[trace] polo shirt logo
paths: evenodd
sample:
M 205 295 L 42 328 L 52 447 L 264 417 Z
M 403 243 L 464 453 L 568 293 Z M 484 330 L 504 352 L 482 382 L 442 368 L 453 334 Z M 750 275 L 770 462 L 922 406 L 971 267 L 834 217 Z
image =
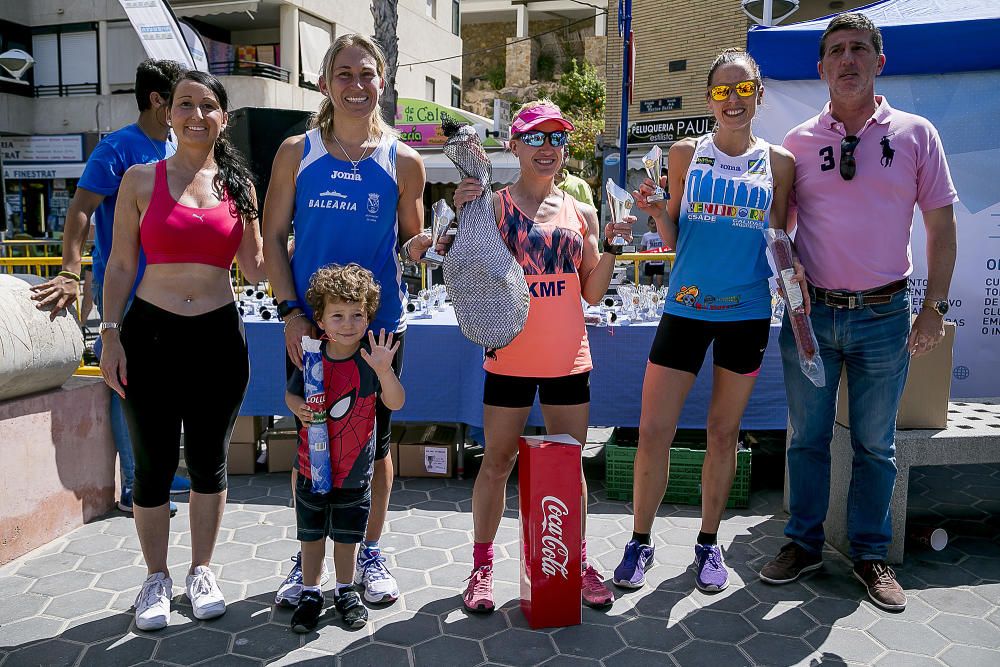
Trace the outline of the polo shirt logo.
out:
M 884 168 L 890 167 L 893 161 L 895 150 L 890 146 L 888 134 L 881 139 L 880 143 L 882 147 L 882 154 L 881 163 Z

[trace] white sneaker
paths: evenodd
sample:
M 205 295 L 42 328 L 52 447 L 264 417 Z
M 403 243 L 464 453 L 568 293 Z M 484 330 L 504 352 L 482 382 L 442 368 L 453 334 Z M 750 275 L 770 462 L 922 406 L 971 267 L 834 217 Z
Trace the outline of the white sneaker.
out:
M 362 545 L 358 551 L 354 581 L 354 585 L 364 585 L 364 598 L 371 603 L 391 603 L 399 597 L 399 589 L 396 581 L 385 565 L 385 559 L 377 549 L 369 550 Z
M 146 579 L 134 603 L 135 611 L 135 623 L 137 628 L 144 631 L 153 631 L 161 629 L 168 625 L 170 613 L 170 604 L 172 597 L 172 579 L 163 573 L 159 572 L 151 575 Z
M 197 566 L 192 574 L 186 577 L 186 593 L 191 602 L 194 616 L 200 620 L 206 620 L 220 616 L 225 613 L 226 604 L 222 593 L 211 570 L 204 566 Z
M 277 590 L 275 597 L 275 604 L 280 607 L 294 608 L 298 605 L 303 589 L 303 579 L 301 567 L 301 551 L 291 558 L 294 564 L 291 570 Z M 325 557 L 321 569 L 320 587 L 325 585 L 331 580 Z

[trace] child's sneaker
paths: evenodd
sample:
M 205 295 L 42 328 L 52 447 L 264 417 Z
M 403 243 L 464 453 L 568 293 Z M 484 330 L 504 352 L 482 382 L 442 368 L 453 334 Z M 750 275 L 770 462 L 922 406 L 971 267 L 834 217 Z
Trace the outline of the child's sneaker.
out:
M 469 582 L 463 596 L 463 604 L 469 611 L 479 613 L 488 613 L 494 611 L 492 572 L 492 566 L 484 565 L 474 569 L 467 580 Z
M 654 546 L 641 544 L 634 540 L 630 540 L 626 545 L 622 560 L 615 570 L 613 576 L 613 583 L 620 587 L 634 589 L 641 588 L 645 583 L 645 573 L 653 564 Z
M 294 608 L 298 605 L 303 588 L 303 582 L 301 566 L 301 552 L 299 552 L 291 559 L 294 564 L 291 570 L 276 592 L 275 599 L 275 605 L 288 608 Z M 324 586 L 331 578 L 324 558 L 319 585 Z
M 612 605 L 614 601 L 614 597 L 610 590 L 606 587 L 601 576 L 593 566 L 587 564 L 583 572 L 582 579 L 582 598 L 585 605 L 595 608 L 605 608 Z
M 291 620 L 291 629 L 298 634 L 312 632 L 317 627 L 319 619 L 323 611 L 324 598 L 321 592 L 307 590 L 300 593 L 299 599 Z
M 706 592 L 716 592 L 724 590 L 728 585 L 729 581 L 728 574 L 721 551 L 716 544 L 709 545 L 695 544 L 695 552 L 696 584 L 699 589 Z
M 350 588 L 343 590 L 340 594 L 335 594 L 334 603 L 337 610 L 342 616 L 344 625 L 349 628 L 356 629 L 363 627 L 368 622 L 368 615 L 367 610 L 362 602 L 359 594 L 354 590 Z
M 370 603 L 390 603 L 399 598 L 399 589 L 396 581 L 389 571 L 385 564 L 386 559 L 381 554 L 380 549 L 370 549 L 362 545 L 358 551 L 354 579 L 354 585 L 363 585 L 364 591 L 364 598 Z
M 136 627 L 140 630 L 147 631 L 160 630 L 168 625 L 170 613 L 170 604 L 172 597 L 172 579 L 161 572 L 151 575 L 146 579 L 134 603 Z

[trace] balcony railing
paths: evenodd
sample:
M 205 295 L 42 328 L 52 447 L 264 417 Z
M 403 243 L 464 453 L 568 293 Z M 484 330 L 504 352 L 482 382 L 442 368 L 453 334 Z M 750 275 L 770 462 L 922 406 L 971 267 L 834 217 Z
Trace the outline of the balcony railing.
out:
M 290 73 L 286 70 L 271 64 L 253 61 L 241 61 L 239 62 L 210 62 L 209 67 L 210 72 L 215 75 L 238 76 L 249 76 L 269 79 L 289 83 Z
M 34 98 L 90 95 L 99 95 L 99 83 L 82 83 L 80 84 L 58 84 L 34 86 Z

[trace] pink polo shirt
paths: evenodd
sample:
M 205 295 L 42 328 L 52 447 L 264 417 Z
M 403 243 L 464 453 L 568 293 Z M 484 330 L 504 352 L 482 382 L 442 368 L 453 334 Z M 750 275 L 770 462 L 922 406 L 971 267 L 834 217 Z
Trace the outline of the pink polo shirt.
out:
M 891 108 L 885 98 L 877 95 L 878 108 L 857 136 L 861 139 L 855 150 L 856 174 L 850 182 L 840 176 L 841 141 L 846 134 L 844 126 L 831 115 L 829 102 L 822 113 L 788 132 L 782 145 L 795 156 L 796 174 L 790 221 L 797 217 L 795 246 L 811 284 L 828 289 L 859 291 L 875 288 L 907 277 L 912 271 L 910 236 L 915 204 L 924 212 L 952 204 L 958 200 L 938 132 L 927 119 Z

